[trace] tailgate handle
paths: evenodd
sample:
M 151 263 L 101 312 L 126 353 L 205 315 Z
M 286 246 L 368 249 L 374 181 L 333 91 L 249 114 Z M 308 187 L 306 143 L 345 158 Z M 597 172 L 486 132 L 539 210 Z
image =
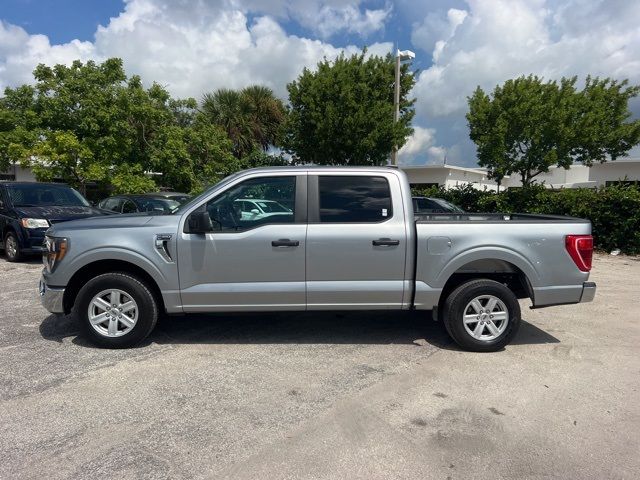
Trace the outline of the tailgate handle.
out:
M 373 246 L 396 246 L 400 244 L 400 240 L 394 240 L 387 238 L 379 238 L 381 239 L 373 240 L 372 242 Z
M 275 240 L 271 242 L 272 246 L 275 247 L 295 247 L 299 246 L 299 241 L 295 240 L 285 239 L 278 239 L 280 240 Z

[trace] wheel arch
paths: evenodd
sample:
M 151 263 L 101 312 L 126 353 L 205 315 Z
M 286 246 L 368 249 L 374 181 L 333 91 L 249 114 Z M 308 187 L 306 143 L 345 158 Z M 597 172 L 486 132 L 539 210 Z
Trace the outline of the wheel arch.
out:
M 485 252 L 476 252 L 472 255 L 464 255 L 449 263 L 441 273 L 439 279 L 443 286 L 440 304 L 447 298 L 450 293 L 460 285 L 471 280 L 483 278 L 493 280 L 506 285 L 518 298 L 530 298 L 533 302 L 534 298 L 533 285 L 538 284 L 538 275 L 536 270 L 521 256 L 507 252 L 494 251 L 489 254 Z
M 83 285 L 96 276 L 112 272 L 127 273 L 143 281 L 151 290 L 156 300 L 161 311 L 165 310 L 163 297 L 159 286 L 152 276 L 143 268 L 133 263 L 122 260 L 106 259 L 92 261 L 79 269 L 73 275 L 67 284 L 63 299 L 63 307 L 66 314 L 70 313 L 72 309 L 78 294 Z

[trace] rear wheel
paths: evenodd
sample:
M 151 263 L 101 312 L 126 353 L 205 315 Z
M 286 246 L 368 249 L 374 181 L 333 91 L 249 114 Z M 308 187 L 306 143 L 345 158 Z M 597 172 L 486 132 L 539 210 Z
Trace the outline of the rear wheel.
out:
M 4 241 L 5 253 L 7 261 L 12 262 L 17 262 L 22 260 L 23 256 L 18 242 L 17 235 L 11 231 L 6 234 Z
M 456 288 L 446 299 L 442 314 L 446 329 L 456 343 L 466 350 L 484 352 L 496 351 L 501 349 L 510 342 L 517 332 L 521 322 L 521 313 L 517 298 L 509 288 L 498 282 L 486 279 L 480 279 L 467 282 Z
M 150 288 L 141 280 L 127 273 L 108 273 L 97 276 L 90 281 L 79 291 L 74 312 L 79 319 L 85 334 L 92 342 L 100 346 L 111 348 L 124 348 L 136 345 L 149 335 L 155 326 L 158 318 L 158 307 L 157 302 Z

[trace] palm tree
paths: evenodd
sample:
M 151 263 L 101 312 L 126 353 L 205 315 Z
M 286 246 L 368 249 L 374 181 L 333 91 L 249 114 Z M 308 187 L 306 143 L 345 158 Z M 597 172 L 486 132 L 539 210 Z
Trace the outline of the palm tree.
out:
M 254 146 L 253 131 L 252 107 L 245 97 L 238 91 L 229 89 L 221 88 L 212 93 L 208 93 L 203 96 L 202 105 L 202 111 L 209 120 L 209 121 L 222 127 L 233 144 L 233 152 L 235 157 L 240 158 L 252 151 Z
M 221 126 L 233 143 L 233 154 L 238 158 L 243 158 L 254 150 L 261 149 L 265 152 L 270 145 L 277 145 L 286 112 L 283 102 L 274 96 L 272 89 L 254 84 L 239 91 L 222 88 L 203 96 L 201 112 L 213 123 Z
M 253 127 L 254 139 L 264 152 L 271 145 L 276 145 L 278 142 L 282 126 L 285 120 L 286 110 L 281 100 L 276 97 L 271 89 L 267 87 L 257 85 L 253 85 L 244 88 L 241 93 L 248 101 L 252 107 L 253 113 Z

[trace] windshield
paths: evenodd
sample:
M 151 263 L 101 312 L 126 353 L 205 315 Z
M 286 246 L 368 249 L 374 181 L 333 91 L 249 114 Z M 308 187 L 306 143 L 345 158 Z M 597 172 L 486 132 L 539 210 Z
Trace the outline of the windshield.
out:
M 172 199 L 159 198 L 143 197 L 138 197 L 137 201 L 140 207 L 140 211 L 145 212 L 156 212 L 171 213 L 175 210 L 180 206 L 180 202 Z
M 457 213 L 465 213 L 465 211 L 459 207 L 445 200 L 441 199 L 434 199 L 434 201 L 442 206 L 446 209 L 446 211 Z
M 219 182 L 206 188 L 201 194 L 190 198 L 187 202 L 183 203 L 176 208 L 170 213 L 174 214 L 179 214 L 183 212 L 189 208 L 193 205 L 198 203 L 206 197 L 212 190 L 225 185 L 234 180 L 244 172 L 239 172 L 234 174 L 233 174 L 226 177 Z
M 89 206 L 88 201 L 78 192 L 72 188 L 66 185 L 36 184 L 7 184 L 7 191 L 12 203 L 16 207 L 53 206 Z

